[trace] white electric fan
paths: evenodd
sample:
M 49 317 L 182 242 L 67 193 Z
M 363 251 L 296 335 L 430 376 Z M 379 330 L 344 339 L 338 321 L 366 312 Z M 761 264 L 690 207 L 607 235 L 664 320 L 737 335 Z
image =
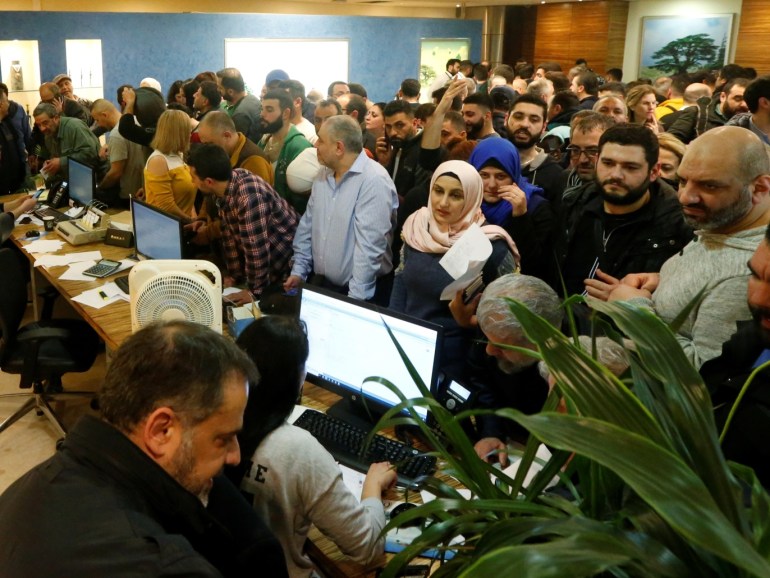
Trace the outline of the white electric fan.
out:
M 201 324 L 222 334 L 222 288 L 221 275 L 217 267 L 207 260 L 146 260 L 135 264 L 129 275 L 129 279 L 132 331 L 135 332 L 153 322 L 163 320 L 185 320 Z

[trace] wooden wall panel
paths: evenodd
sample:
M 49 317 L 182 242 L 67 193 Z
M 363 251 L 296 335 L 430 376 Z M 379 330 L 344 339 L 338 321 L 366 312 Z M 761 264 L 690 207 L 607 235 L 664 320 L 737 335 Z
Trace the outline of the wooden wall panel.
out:
M 585 58 L 595 72 L 603 74 L 607 68 L 622 65 L 625 34 L 628 12 L 627 2 L 620 0 L 609 0 L 597 2 L 549 4 L 537 6 L 537 30 L 533 63 L 548 61 L 558 61 L 566 74 L 577 58 Z
M 770 3 L 766 0 L 743 0 L 741 11 L 739 29 L 736 37 L 737 41 L 734 61 L 740 65 L 754 67 L 761 74 L 770 74 L 770 53 L 767 49 L 770 44 Z

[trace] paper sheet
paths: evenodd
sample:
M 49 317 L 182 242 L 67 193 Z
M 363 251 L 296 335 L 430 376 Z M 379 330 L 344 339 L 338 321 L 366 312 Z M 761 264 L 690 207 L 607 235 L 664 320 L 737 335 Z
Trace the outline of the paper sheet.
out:
M 529 470 L 525 476 L 523 484 L 525 487 L 529 485 L 537 473 L 541 471 L 544 463 L 548 461 L 552 455 L 545 445 L 541 444 L 537 447 L 536 458 L 531 465 Z M 512 478 L 516 476 L 521 460 L 520 456 L 513 455 L 509 455 L 510 463 L 508 467 L 503 470 L 505 474 Z M 549 488 L 553 486 L 559 481 L 559 477 L 554 477 L 546 487 Z M 497 477 L 492 477 L 493 482 L 499 481 Z
M 127 301 L 128 296 L 122 293 L 115 283 L 108 283 L 99 287 L 88 290 L 77 296 L 73 297 L 73 300 L 85 305 L 96 309 L 100 309 L 106 306 L 119 301 Z
M 62 273 L 59 277 L 60 280 L 79 281 L 96 281 L 97 279 L 91 276 L 84 275 L 83 271 L 96 264 L 96 260 L 89 260 L 87 261 L 82 261 L 70 264 L 67 270 Z
M 24 249 L 29 253 L 51 253 L 59 250 L 64 246 L 64 242 L 60 240 L 49 240 L 39 239 L 24 245 Z
M 87 251 L 76 253 L 71 253 L 63 255 L 56 255 L 44 254 L 36 258 L 34 265 L 36 267 L 42 266 L 46 267 L 61 266 L 84 261 L 89 261 L 100 260 L 102 256 L 100 251 L 96 250 L 97 251 Z
M 471 284 L 474 279 L 480 275 L 487 260 L 492 252 L 492 244 L 477 224 L 473 223 L 466 231 L 457 243 L 455 243 L 439 262 L 455 281 L 451 282 L 442 292 L 440 300 L 450 300 L 454 298 L 456 293 Z

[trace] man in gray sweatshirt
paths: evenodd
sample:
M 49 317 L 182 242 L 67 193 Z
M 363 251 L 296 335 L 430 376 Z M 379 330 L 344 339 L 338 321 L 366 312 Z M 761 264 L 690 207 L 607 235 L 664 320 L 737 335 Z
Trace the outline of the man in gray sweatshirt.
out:
M 747 263 L 762 240 L 770 218 L 770 161 L 764 145 L 756 135 L 746 129 L 728 126 L 713 129 L 693 141 L 686 152 L 678 171 L 680 182 L 678 195 L 685 219 L 696 231 L 696 238 L 679 253 L 665 262 L 659 274 L 630 274 L 621 281 L 609 277 L 595 280 L 588 292 L 593 297 L 612 300 L 629 300 L 650 308 L 666 322 L 671 322 L 700 291 L 704 290 L 700 304 L 693 309 L 678 331 L 677 338 L 687 356 L 696 368 L 720 354 L 722 345 L 736 332 L 736 322 L 752 318 L 745 299 L 750 274 Z

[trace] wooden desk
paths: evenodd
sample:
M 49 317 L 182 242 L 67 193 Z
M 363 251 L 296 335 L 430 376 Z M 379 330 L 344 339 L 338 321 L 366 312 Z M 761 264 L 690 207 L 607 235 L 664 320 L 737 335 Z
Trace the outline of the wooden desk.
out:
M 32 224 L 16 226 L 10 239 L 30 260 L 34 288 L 36 287 L 34 274 L 38 272 L 62 295 L 82 318 L 89 323 L 104 341 L 109 351 L 115 350 L 121 342 L 131 334 L 130 306 L 127 302 L 119 301 L 99 309 L 90 308 L 71 299 L 87 290 L 100 286 L 118 276 L 127 274 L 127 270 L 102 279 L 90 281 L 68 281 L 57 278 L 66 270 L 66 266 L 46 268 L 42 267 L 33 268 L 34 256 L 26 252 L 24 248 L 27 242 L 36 239 L 28 239 L 24 236 L 28 230 L 42 230 L 39 239 L 62 240 L 64 244 L 61 250 L 53 254 L 62 255 L 87 251 L 100 250 L 103 258 L 122 260 L 132 253 L 131 249 L 109 246 L 101 242 L 75 246 L 71 245 L 59 237 L 55 232 L 45 233 L 42 228 Z
M 387 553 L 381 563 L 370 566 L 364 566 L 353 561 L 342 553 L 333 542 L 324 536 L 317 528 L 313 527 L 309 535 L 307 550 L 308 555 L 324 574 L 331 578 L 372 578 L 376 576 L 377 569 L 383 566 L 393 555 Z M 306 382 L 303 389 L 302 404 L 324 412 L 341 398 L 335 394 Z M 404 501 L 404 492 L 400 489 L 393 489 L 388 492 L 385 498 L 394 501 Z M 419 501 L 419 492 L 409 492 L 409 501 Z M 423 564 L 427 566 L 431 565 L 431 561 L 417 559 L 410 564 L 416 565 Z M 437 562 L 431 572 L 439 565 Z M 379 432 L 386 435 L 390 432 Z

